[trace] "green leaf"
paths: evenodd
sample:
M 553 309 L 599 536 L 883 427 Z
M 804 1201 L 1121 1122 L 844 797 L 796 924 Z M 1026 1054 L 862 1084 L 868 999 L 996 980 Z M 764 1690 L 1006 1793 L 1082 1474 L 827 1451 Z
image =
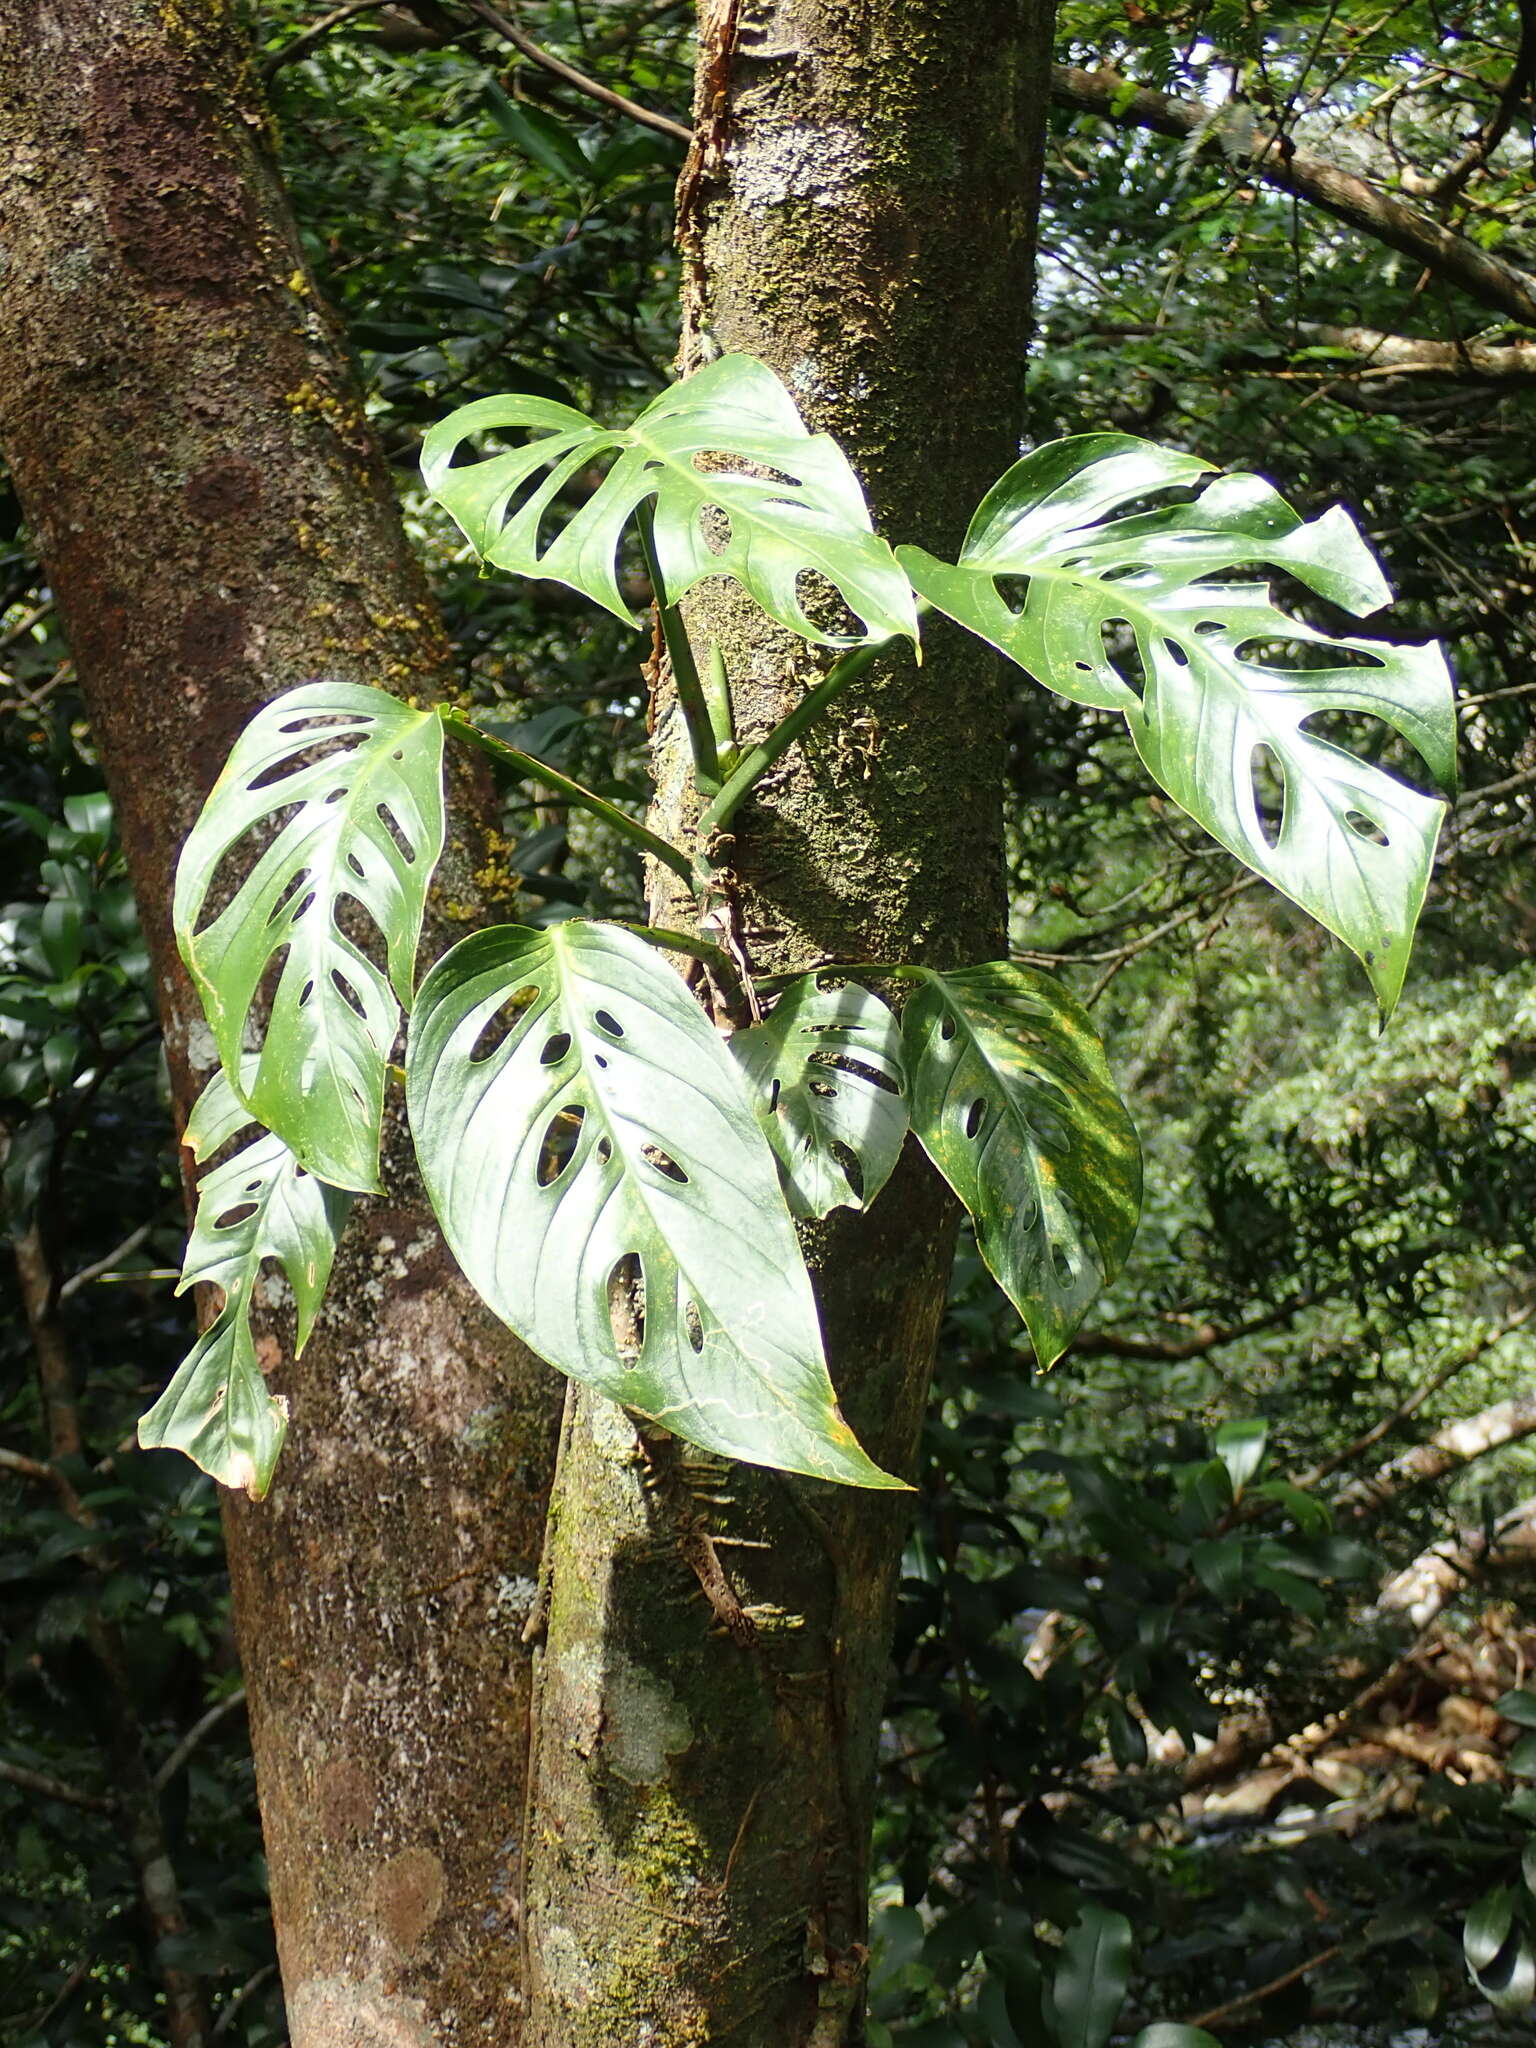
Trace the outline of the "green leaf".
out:
M 1023 1318 L 1042 1367 L 1051 1364 L 1069 1343 L 1099 1287 L 1121 1267 L 1134 1234 L 1140 1198 L 1140 1153 L 1134 1129 L 1111 1080 L 1098 1039 L 1081 1005 L 1057 982 L 1008 960 L 943 974 L 926 969 L 902 1016 L 910 1079 L 912 1129 L 972 1216 L 982 1257 Z
M 676 975 L 643 940 L 617 926 L 571 922 L 540 930 L 502 926 L 461 941 L 426 976 L 411 1018 L 406 1090 L 423 1174 L 451 1247 L 483 1298 L 540 1356 L 690 1441 L 725 1455 L 849 1484 L 898 1487 L 867 1459 L 838 1410 L 824 1361 L 816 1307 L 769 1148 L 726 1047 Z
M 1536 1778 L 1536 1733 L 1530 1733 L 1521 1737 L 1512 1748 L 1505 1761 L 1505 1767 L 1510 1774 L 1517 1777 Z
M 1322 1622 L 1326 1612 L 1326 1601 L 1314 1585 L 1290 1571 L 1265 1565 L 1253 1564 L 1248 1571 L 1253 1584 L 1269 1592 L 1284 1604 L 1314 1622 Z
M 1233 1603 L 1241 1597 L 1247 1548 L 1239 1537 L 1227 1536 L 1196 1543 L 1191 1551 L 1191 1565 L 1202 1584 L 1217 1600 Z
M 1522 1936 L 1503 1960 L 1491 1967 L 1474 1971 L 1477 1982 L 1495 2010 L 1501 2012 L 1524 2011 L 1536 2001 L 1536 1953 L 1527 1939 Z
M 1122 1770 L 1142 1767 L 1147 1761 L 1148 1749 L 1145 1731 L 1141 1724 L 1117 1698 L 1109 1697 L 1104 1701 L 1109 1745 L 1114 1762 Z
M 203 1000 L 222 1061 L 255 1117 L 279 1134 L 309 1171 L 333 1184 L 366 1191 L 377 1188 L 385 1067 L 412 984 L 426 893 L 443 845 L 442 726 L 434 710 L 416 710 L 369 686 L 325 681 L 303 685 L 266 705 L 242 733 L 184 849 L 176 880 L 174 915 L 178 943 Z M 270 834 L 229 903 L 204 924 L 205 906 L 227 855 Z M 263 981 L 280 955 L 282 963 L 255 1069 L 242 1067 L 242 1052 Z M 389 974 L 382 973 L 343 927 L 360 909 L 382 934 Z
M 1213 1442 L 1215 1452 L 1227 1469 L 1231 1480 L 1234 1499 L 1240 1498 L 1244 1488 L 1262 1464 L 1267 1438 L 1268 1423 L 1263 1417 L 1230 1420 L 1217 1429 Z
M 488 565 L 513 573 L 563 582 L 633 625 L 614 573 L 624 525 L 654 498 L 654 546 L 669 604 L 710 575 L 733 576 L 769 615 L 808 641 L 840 646 L 864 636 L 840 635 L 812 622 L 802 602 L 797 579 L 813 570 L 833 584 L 875 640 L 901 635 L 917 639 L 916 610 L 908 581 L 887 544 L 874 534 L 862 492 L 843 454 L 827 435 L 809 435 L 787 391 L 766 365 L 748 355 L 727 355 L 659 395 L 628 428 L 606 428 L 570 407 L 524 393 L 484 399 L 457 410 L 426 435 L 421 464 L 426 485 Z M 611 450 L 617 456 L 600 485 L 541 548 L 541 527 L 555 518 L 555 501 L 574 479 Z M 454 468 L 462 444 L 474 435 L 510 429 L 533 435 L 524 445 Z
M 1050 1996 L 1059 2048 L 1105 2048 L 1122 2005 L 1130 1973 L 1132 1934 L 1129 1921 L 1121 1914 L 1085 1900 L 1074 1925 L 1065 1932 L 1058 1955 Z
M 514 101 L 493 81 L 486 86 L 483 97 L 488 111 L 499 129 L 528 158 L 566 184 L 581 187 L 592 182 L 592 168 L 567 126 L 536 107 Z
M 900 1026 L 881 998 L 855 983 L 826 987 L 814 973 L 792 984 L 779 998 L 765 1022 L 734 1034 L 728 1045 L 745 1076 L 768 1141 L 779 1163 L 789 1207 L 799 1217 L 821 1217 L 837 1206 L 867 1207 L 884 1185 L 896 1163 L 909 1124 Z
M 1494 1962 L 1510 1933 L 1514 1910 L 1514 1893 L 1508 1886 L 1496 1886 L 1483 1895 L 1468 1912 L 1463 1928 L 1463 1950 L 1468 1967 L 1479 1974 Z
M 224 1305 L 137 1430 L 143 1448 L 178 1448 L 223 1485 L 243 1488 L 256 1500 L 267 1492 L 286 1431 L 286 1403 L 269 1393 L 256 1354 L 249 1316 L 264 1259 L 280 1261 L 292 1289 L 297 1317 L 296 1350 L 303 1350 L 321 1303 L 352 1197 L 307 1173 L 281 1139 L 264 1131 L 201 1179 L 197 1210 L 178 1292 L 204 1281 L 224 1290 Z M 201 1163 L 253 1121 L 222 1070 L 207 1084 L 189 1118 L 184 1140 Z
M 1515 1689 L 1506 1692 L 1495 1704 L 1495 1711 L 1503 1718 L 1521 1726 L 1536 1729 L 1536 1691 L 1525 1689 Z
M 1163 2021 L 1150 2024 L 1140 2030 L 1131 2043 L 1131 2048 L 1222 2048 L 1218 2039 L 1206 2030 L 1183 2023 Z
M 1402 733 L 1443 788 L 1455 786 L 1455 725 L 1451 680 L 1440 648 L 1331 637 L 1278 610 L 1262 582 L 1207 580 L 1255 560 L 1281 570 L 1358 617 L 1376 610 L 1391 596 L 1374 558 L 1342 508 L 1305 523 L 1264 480 L 1243 474 L 1219 477 L 1194 501 L 1116 517 L 1117 509 L 1152 493 L 1192 485 L 1209 465 L 1125 435 L 1085 435 L 1050 444 L 1022 460 L 992 489 L 974 517 L 956 567 L 907 546 L 899 554 L 920 594 L 1007 654 L 1043 685 L 1075 701 L 1123 712 L 1146 767 L 1175 801 L 1243 862 L 1297 902 L 1360 956 L 1386 1011 L 1399 992 L 1445 806 L 1306 725 L 1321 713 L 1362 713 Z M 1318 651 L 1322 665 L 1288 669 L 1250 651 L 1280 641 Z M 1265 825 L 1255 778 L 1261 769 L 1277 774 L 1285 795 L 1278 827 Z M 1103 629 L 1129 628 L 1144 681 L 1109 656 Z M 997 587 L 997 578 L 1029 579 L 1021 608 L 1014 610 Z

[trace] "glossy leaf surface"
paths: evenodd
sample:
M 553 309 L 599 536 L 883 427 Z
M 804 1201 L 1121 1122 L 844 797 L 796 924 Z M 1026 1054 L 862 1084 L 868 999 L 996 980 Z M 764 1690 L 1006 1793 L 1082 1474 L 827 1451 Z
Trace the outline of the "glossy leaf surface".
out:
M 367 686 L 328 681 L 306 684 L 265 706 L 242 733 L 184 849 L 176 876 L 175 921 L 178 943 L 202 997 L 226 1074 L 242 1074 L 241 1091 L 253 1115 L 281 1136 L 308 1169 L 333 1184 L 364 1190 L 376 1188 L 385 1066 L 412 983 L 426 893 L 443 845 L 442 726 L 435 712 L 417 710 Z M 228 854 L 261 848 L 229 903 L 202 923 L 211 890 Z M 256 1066 L 242 1068 L 242 1054 L 263 980 L 281 959 Z M 381 939 L 388 973 L 379 968 L 344 927 L 365 914 Z
M 558 401 L 527 394 L 500 395 L 462 407 L 427 433 L 421 458 L 425 483 L 488 565 L 513 573 L 562 581 L 630 624 L 634 622 L 616 579 L 616 559 L 625 527 L 639 508 L 653 502 L 654 544 L 668 602 L 674 603 L 705 576 L 730 575 L 777 621 L 808 640 L 835 646 L 856 638 L 818 626 L 806 612 L 798 578 L 813 570 L 836 587 L 873 639 L 918 633 L 912 589 L 886 542 L 875 535 L 858 481 L 831 437 L 808 433 L 786 389 L 765 365 L 749 355 L 728 355 L 659 395 L 627 429 L 605 427 Z M 511 430 L 533 435 L 524 445 L 455 467 L 455 458 L 473 435 Z M 553 508 L 575 477 L 611 453 L 615 458 L 598 488 L 567 518 Z
M 900 1025 L 881 999 L 860 985 L 826 986 L 813 974 L 787 987 L 764 1022 L 732 1036 L 729 1049 L 745 1073 L 763 1127 L 779 1164 L 790 1209 L 802 1217 L 821 1217 L 837 1206 L 863 1208 L 874 1199 L 894 1168 L 909 1124 Z
M 946 974 L 926 971 L 902 1016 L 910 1079 L 912 1129 L 970 1213 L 982 1256 L 1024 1320 L 1041 1366 L 1052 1364 L 1069 1343 L 1100 1286 L 1122 1265 L 1134 1234 L 1140 1201 L 1140 1152 L 1134 1128 L 1110 1077 L 1101 1046 L 1081 1006 L 1058 982 L 1004 960 Z
M 255 1351 L 250 1315 L 263 1260 L 279 1261 L 292 1288 L 297 1320 L 296 1348 L 302 1351 L 321 1304 L 352 1197 L 306 1173 L 282 1139 L 262 1130 L 199 1183 L 197 1210 L 178 1292 L 204 1281 L 224 1290 L 225 1304 L 138 1428 L 141 1446 L 178 1448 L 219 1482 L 261 1498 L 268 1488 L 287 1428 L 286 1404 L 269 1393 Z M 201 1163 L 253 1121 L 222 1070 L 208 1083 L 189 1118 L 184 1140 Z
M 452 1249 L 483 1298 L 540 1356 L 692 1442 L 736 1458 L 851 1484 L 896 1486 L 867 1459 L 838 1411 L 824 1361 L 816 1306 L 770 1152 L 727 1048 L 674 972 L 639 938 L 616 926 L 570 922 L 540 930 L 500 926 L 457 944 L 424 980 L 411 1020 L 406 1085 L 422 1173 Z
M 999 648 L 1042 684 L 1077 702 L 1122 711 L 1148 770 L 1181 807 L 1248 866 L 1289 896 L 1360 955 L 1385 1010 L 1398 996 L 1445 806 L 1310 724 L 1323 714 L 1364 714 L 1403 735 L 1441 788 L 1454 787 L 1455 726 L 1451 681 L 1440 648 L 1329 636 L 1279 610 L 1263 582 L 1222 578 L 1244 563 L 1272 565 L 1357 617 L 1376 611 L 1391 595 L 1373 555 L 1342 508 L 1305 523 L 1264 480 L 1247 474 L 1218 477 L 1192 502 L 1121 513 L 1137 499 L 1197 482 L 1209 465 L 1125 435 L 1085 435 L 1044 446 L 1011 469 L 978 508 L 956 567 L 909 547 L 900 553 L 915 586 L 931 602 Z M 999 589 L 997 579 L 1028 579 L 1017 610 Z M 1279 788 L 1279 819 L 1265 814 L 1265 778 Z M 1108 649 L 1106 634 L 1134 645 L 1136 661 Z M 1282 665 L 1280 649 L 1299 646 L 1305 666 Z

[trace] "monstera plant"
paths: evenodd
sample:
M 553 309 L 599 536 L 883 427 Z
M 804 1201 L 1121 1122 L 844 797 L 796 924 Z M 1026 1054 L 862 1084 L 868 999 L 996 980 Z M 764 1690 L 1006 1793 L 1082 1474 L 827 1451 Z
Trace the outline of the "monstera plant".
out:
M 1122 714 L 1151 777 L 1218 841 L 1335 933 L 1362 961 L 1385 1012 L 1398 996 L 1445 806 L 1311 725 L 1320 713 L 1363 713 L 1397 731 L 1447 792 L 1454 776 L 1452 687 L 1439 648 L 1329 635 L 1278 608 L 1261 571 L 1273 568 L 1356 617 L 1390 596 L 1374 558 L 1344 511 L 1303 522 L 1267 484 L 1121 434 L 1076 436 L 1027 455 L 985 497 L 954 564 L 877 536 L 853 472 L 833 440 L 808 432 L 780 381 L 755 358 L 723 357 L 614 430 L 544 397 L 512 395 L 465 406 L 427 436 L 424 479 L 489 570 L 560 580 L 626 620 L 615 563 L 631 526 L 644 553 L 688 735 L 702 815 L 694 845 L 684 849 L 447 705 L 417 707 L 353 682 L 312 681 L 267 705 L 240 738 L 183 853 L 174 908 L 179 944 L 204 1001 L 221 1064 L 193 1113 L 188 1139 L 206 1173 L 182 1284 L 216 1283 L 224 1305 L 139 1431 L 258 1497 L 269 1484 L 288 1418 L 260 1374 L 249 1318 L 263 1261 L 287 1270 L 302 1344 L 317 1314 L 351 1200 L 378 1188 L 381 1121 L 403 1019 L 405 1101 L 425 1183 L 449 1244 L 483 1298 L 539 1355 L 680 1436 L 723 1455 L 864 1487 L 898 1486 L 868 1459 L 838 1411 L 795 1221 L 877 1201 L 909 1130 L 970 1212 L 983 1258 L 1022 1316 L 1042 1365 L 1057 1358 L 1131 1245 L 1140 1193 L 1138 1143 L 1085 1012 L 1064 986 L 1008 959 L 943 974 L 904 962 L 829 962 L 796 980 L 754 980 L 750 961 L 702 936 L 584 920 L 474 932 L 416 977 L 419 933 L 444 834 L 444 742 L 468 741 L 608 823 L 689 885 L 705 932 L 721 886 L 710 848 L 765 771 L 882 649 L 919 638 L 921 613 L 940 609 L 1060 696 Z M 697 665 L 676 608 L 704 577 L 732 577 L 780 625 L 835 654 L 822 679 L 763 741 L 742 746 L 719 653 Z M 802 595 L 807 570 L 835 589 L 862 630 L 840 636 L 816 622 Z M 566 517 L 564 487 L 607 461 L 600 484 Z M 708 1008 L 667 955 L 701 963 Z

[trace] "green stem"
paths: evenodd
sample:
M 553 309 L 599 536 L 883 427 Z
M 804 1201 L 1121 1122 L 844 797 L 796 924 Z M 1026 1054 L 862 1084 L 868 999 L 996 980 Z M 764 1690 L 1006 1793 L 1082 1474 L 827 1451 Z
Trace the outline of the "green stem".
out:
M 881 654 L 889 649 L 897 635 L 886 640 L 861 645 L 844 654 L 823 678 L 760 743 L 746 753 L 701 817 L 698 830 L 702 838 L 712 830 L 723 828 L 768 769 L 799 737 L 821 712 Z
M 655 549 L 653 511 L 648 501 L 637 507 L 636 518 L 642 551 L 657 607 L 663 639 L 687 730 L 695 769 L 694 782 L 702 795 L 712 797 L 721 789 L 715 729 L 688 639 L 676 606 L 668 602 Z
M 609 919 L 650 942 L 694 958 L 708 965 L 719 980 L 739 991 L 741 987 L 741 975 L 736 964 L 724 949 L 707 940 L 668 929 L 621 919 Z
M 676 872 L 696 894 L 700 883 L 687 854 L 626 815 L 613 804 L 547 764 L 484 732 L 464 713 L 452 707 L 439 706 L 439 716 L 447 730 L 514 769 L 519 776 L 538 783 L 597 816 L 627 840 Z
M 732 703 L 727 669 L 723 652 L 717 642 L 712 642 L 704 685 L 710 723 L 722 762 L 736 751 Z

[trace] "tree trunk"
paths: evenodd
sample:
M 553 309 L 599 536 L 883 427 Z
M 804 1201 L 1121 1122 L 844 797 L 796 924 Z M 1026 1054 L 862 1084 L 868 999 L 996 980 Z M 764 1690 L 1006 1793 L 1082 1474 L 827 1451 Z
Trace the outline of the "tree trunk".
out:
M 387 478 L 285 206 L 238 11 L 225 0 L 0 0 L 0 436 L 65 623 L 117 812 L 157 976 L 174 1090 L 182 1111 L 214 1062 L 212 1045 L 168 931 L 175 853 L 235 735 L 261 701 L 317 673 L 430 694 L 451 680 L 445 636 L 403 539 Z M 406 1163 L 409 1147 L 396 1125 L 385 1197 L 360 1205 L 315 1339 L 295 1364 L 275 1323 L 259 1340 L 294 1420 L 271 1498 L 228 1509 L 230 1556 L 293 2048 L 507 2041 L 521 1991 L 511 1879 L 523 1817 L 529 1663 L 520 1638 L 538 1567 L 557 1386 L 478 1305 L 447 1256 Z M 474 899 L 464 843 L 450 850 L 441 901 Z
M 577 1393 L 552 1505 L 554 1575 L 536 1714 L 527 1904 L 535 2048 L 835 2048 L 861 2039 L 873 1770 L 905 1513 L 899 1501 L 724 1465 L 637 1434 L 617 1407 Z M 679 238 L 685 261 L 685 369 L 735 349 L 763 356 L 787 381 L 813 426 L 835 432 L 862 476 L 881 530 L 943 552 L 957 546 L 978 497 L 1016 455 L 1048 56 L 1048 10 L 1031 0 L 790 0 L 754 13 L 717 0 L 702 9 L 696 147 L 680 188 Z M 882 663 L 737 818 L 732 862 L 753 964 L 777 972 L 830 959 L 919 959 L 943 966 L 994 956 L 1003 948 L 1002 697 L 990 656 L 936 625 L 920 669 L 906 656 Z M 913 1145 L 869 1216 L 843 1211 L 806 1233 L 833 1373 L 852 1423 L 880 1463 L 911 1470 L 954 1237 L 954 1208 Z M 734 685 L 738 731 L 756 739 L 801 695 L 818 661 L 724 585 L 706 585 L 689 609 L 695 644 L 721 643 Z M 657 740 L 660 827 L 676 839 L 690 831 L 680 724 L 664 691 Z M 686 921 L 692 906 L 657 888 L 657 922 Z

